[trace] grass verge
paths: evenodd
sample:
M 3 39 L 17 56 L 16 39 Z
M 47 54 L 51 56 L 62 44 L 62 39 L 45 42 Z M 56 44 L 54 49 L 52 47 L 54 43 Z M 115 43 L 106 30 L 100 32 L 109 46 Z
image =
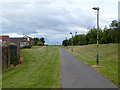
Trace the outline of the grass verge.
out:
M 34 47 L 31 49 L 22 49 L 21 51 L 24 58 L 23 64 L 18 66 L 18 67 L 10 69 L 10 70 L 3 72 L 2 83 L 2 87 L 5 88 L 59 88 L 60 86 L 59 80 L 60 76 L 59 72 L 60 66 L 60 62 L 59 58 L 60 56 L 59 49 L 52 47 Z

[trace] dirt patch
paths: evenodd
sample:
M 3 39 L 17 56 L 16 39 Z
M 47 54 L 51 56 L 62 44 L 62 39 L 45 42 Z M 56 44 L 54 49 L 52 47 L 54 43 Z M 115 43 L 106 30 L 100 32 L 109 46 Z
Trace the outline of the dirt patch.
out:
M 98 66 L 94 65 L 91 67 L 106 67 L 104 66 Z
M 10 67 L 6 69 L 2 69 L 3 72 L 11 69 L 11 65 Z

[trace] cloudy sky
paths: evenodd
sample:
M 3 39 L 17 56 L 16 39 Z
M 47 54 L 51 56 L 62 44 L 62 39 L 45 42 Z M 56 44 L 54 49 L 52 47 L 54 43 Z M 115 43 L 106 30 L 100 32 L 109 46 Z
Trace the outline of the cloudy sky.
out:
M 46 44 L 56 44 L 57 42 L 60 44 L 62 43 L 62 39 L 63 41 L 66 37 L 69 38 L 71 37 L 69 33 L 69 32 L 73 32 L 73 34 L 76 32 L 78 32 L 78 34 L 84 34 L 88 32 L 88 27 L 96 27 L 96 11 L 91 9 L 95 6 L 100 7 L 100 27 L 102 28 L 106 25 L 108 27 L 112 20 L 118 19 L 118 1 L 120 0 L 33 0 L 27 0 L 23 2 L 22 0 L 17 2 L 14 1 L 10 2 L 10 0 L 8 1 L 4 0 L 0 2 L 0 12 L 1 10 L 0 17 L 0 21 L 2 20 L 0 27 L 2 27 L 2 31 L 1 35 L 8 35 L 11 37 L 23 37 L 23 34 L 32 37 L 44 37 L 46 42 Z
M 118 9 L 118 18 L 120 21 L 120 2 L 119 0 Z

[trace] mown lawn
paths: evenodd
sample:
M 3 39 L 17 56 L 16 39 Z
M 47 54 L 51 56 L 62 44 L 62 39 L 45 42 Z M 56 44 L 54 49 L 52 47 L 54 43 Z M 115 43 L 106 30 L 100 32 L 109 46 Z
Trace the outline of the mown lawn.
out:
M 95 67 L 96 70 L 107 78 L 111 81 L 116 85 L 118 85 L 118 44 L 100 44 L 99 47 L 99 66 L 105 66 L 103 67 Z M 71 51 L 71 49 L 70 45 L 68 49 L 65 49 L 72 53 L 73 55 L 79 59 L 87 64 L 92 66 L 95 65 L 96 65 L 96 61 L 97 47 L 96 45 L 86 45 L 82 46 L 74 46 L 74 50 L 73 54 Z
M 3 88 L 59 88 L 60 86 L 59 79 L 60 81 L 60 56 L 59 49 L 58 49 L 54 47 L 34 47 L 31 49 L 22 49 L 21 51 L 24 58 L 23 64 L 19 65 L 19 66 L 8 71 L 3 72 L 2 85 Z
M 2 89 L 2 75 L 0 70 L 0 90 Z

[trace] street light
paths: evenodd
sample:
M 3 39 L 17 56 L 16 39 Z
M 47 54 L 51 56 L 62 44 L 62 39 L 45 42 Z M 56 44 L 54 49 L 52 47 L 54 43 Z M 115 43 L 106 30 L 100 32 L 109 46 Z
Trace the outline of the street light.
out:
M 76 41 L 77 32 L 75 32 L 75 45 L 77 45 L 77 39 Z
M 73 33 L 71 31 L 70 33 L 72 36 L 72 45 L 71 43 L 72 49 L 71 49 L 73 53 Z
M 99 40 L 98 36 L 99 32 L 98 33 L 99 27 L 99 7 L 93 7 L 94 10 L 97 10 L 97 67 L 99 62 L 98 61 L 98 38 Z

